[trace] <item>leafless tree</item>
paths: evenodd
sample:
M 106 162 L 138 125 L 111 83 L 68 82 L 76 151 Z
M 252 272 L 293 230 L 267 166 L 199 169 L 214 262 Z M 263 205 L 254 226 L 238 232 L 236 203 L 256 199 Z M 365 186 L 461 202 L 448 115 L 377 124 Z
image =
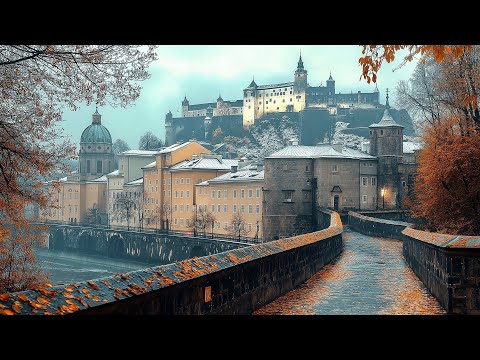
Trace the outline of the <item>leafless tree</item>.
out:
M 200 232 L 202 232 L 204 237 L 206 237 L 206 232 L 208 227 L 212 225 L 212 235 L 213 233 L 213 227 L 212 222 L 214 225 L 216 218 L 214 214 L 200 205 L 193 205 L 196 206 L 191 217 L 189 228 L 193 230 L 195 237 Z
M 246 222 L 243 217 L 240 213 L 235 213 L 232 217 L 231 221 L 230 222 L 228 234 L 233 237 L 238 237 L 239 241 L 242 236 L 247 237 L 250 231 L 249 231 L 246 226 Z
M 162 145 L 162 141 L 150 131 L 147 131 L 145 134 L 140 137 L 139 144 L 139 149 L 142 150 L 148 150 L 157 149 L 161 147 Z

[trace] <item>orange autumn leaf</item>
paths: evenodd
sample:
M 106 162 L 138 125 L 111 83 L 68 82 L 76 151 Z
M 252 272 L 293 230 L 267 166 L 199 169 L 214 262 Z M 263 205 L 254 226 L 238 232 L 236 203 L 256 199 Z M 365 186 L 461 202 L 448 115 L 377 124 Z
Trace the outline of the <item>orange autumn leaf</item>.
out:
M 86 294 L 90 292 L 89 291 L 87 288 L 83 288 L 81 291 Z
M 127 280 L 129 277 L 129 275 L 125 274 L 121 274 L 121 276 L 120 277 L 125 280 Z
M 95 295 L 95 297 L 94 295 L 92 299 L 97 302 L 101 300 L 100 299 L 99 297 Z
M 16 301 L 15 302 L 12 307 L 12 308 L 16 313 L 20 313 L 22 308 L 22 306 L 20 302 Z
M 3 315 L 15 315 L 15 313 L 9 309 L 0 309 L 0 314 Z
M 17 298 L 23 301 L 27 301 L 29 300 L 27 296 L 24 294 L 19 294 L 18 293 Z
M 67 287 L 66 285 L 65 290 L 69 292 L 73 292 L 74 291 L 74 287 L 70 285 L 68 286 Z
M 87 282 L 94 290 L 98 290 L 99 289 L 97 284 L 92 281 L 87 281 Z
M 42 305 L 35 302 L 31 300 L 29 300 L 29 302 L 30 306 L 34 308 L 35 309 L 43 309 L 43 306 Z
M 7 301 L 9 298 L 9 294 L 1 294 L 0 297 L 0 301 Z
M 38 298 L 36 299 L 38 303 L 45 305 L 48 305 L 46 306 L 50 305 L 50 301 L 39 296 L 40 297 L 36 297 Z
M 63 293 L 64 297 L 68 298 L 72 298 L 76 297 L 72 294 L 68 292 L 65 292 Z
M 50 290 L 50 291 L 42 288 L 37 290 L 44 296 L 48 297 L 52 297 L 56 295 L 56 292 L 54 290 Z

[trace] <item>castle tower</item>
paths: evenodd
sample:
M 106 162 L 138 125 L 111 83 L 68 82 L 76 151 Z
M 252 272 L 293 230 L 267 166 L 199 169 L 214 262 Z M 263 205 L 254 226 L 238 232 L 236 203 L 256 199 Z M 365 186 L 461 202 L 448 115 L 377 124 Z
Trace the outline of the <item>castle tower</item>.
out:
M 219 111 L 223 106 L 223 99 L 219 93 L 219 97 L 217 99 L 217 114 Z
M 92 122 L 82 133 L 80 141 L 79 160 L 79 166 L 80 180 L 90 180 L 96 178 L 113 171 L 113 160 L 114 156 L 112 148 L 112 138 L 107 128 L 101 124 L 101 116 L 98 112 L 98 107 L 92 117 Z
M 173 116 L 170 110 L 166 115 L 165 118 L 165 146 L 169 146 L 174 144 L 175 142 L 175 129 L 173 123 Z
M 297 112 L 302 110 L 305 108 L 306 100 L 306 89 L 308 84 L 307 81 L 307 74 L 308 76 L 307 70 L 305 70 L 301 54 L 301 52 L 299 58 L 297 65 L 297 68 L 294 74 L 294 88 L 293 86 L 294 94 L 294 111 Z
M 208 116 L 206 116 L 204 120 L 204 140 L 207 141 L 211 138 L 211 129 L 212 119 Z
M 379 100 L 380 96 L 379 91 L 377 86 L 377 82 L 375 85 L 374 95 L 375 93 L 375 99 L 373 101 L 374 104 L 377 105 L 379 104 Z
M 401 183 L 398 166 L 402 159 L 403 155 L 403 127 L 395 122 L 389 111 L 390 107 L 389 105 L 388 88 L 387 95 L 386 105 L 382 119 L 378 124 L 373 124 L 369 126 L 370 138 L 370 146 L 369 151 L 370 155 L 377 156 L 378 160 L 378 169 L 377 173 L 378 179 L 378 205 L 379 209 L 391 209 L 398 208 L 400 204 L 399 200 Z
M 186 97 L 186 95 L 185 94 L 184 100 L 182 102 L 182 117 L 184 117 L 186 116 L 188 111 L 189 111 L 189 102 Z
M 206 116 L 212 118 L 213 116 L 213 108 L 209 105 L 206 110 Z
M 258 86 L 255 82 L 254 77 L 249 86 L 244 89 L 243 112 L 243 124 L 244 128 L 250 127 L 254 124 L 255 120 L 255 111 L 257 104 L 257 90 Z
M 336 104 L 335 97 L 335 81 L 332 77 L 331 72 L 330 73 L 329 79 L 326 81 L 327 95 L 327 104 L 330 105 L 334 105 Z

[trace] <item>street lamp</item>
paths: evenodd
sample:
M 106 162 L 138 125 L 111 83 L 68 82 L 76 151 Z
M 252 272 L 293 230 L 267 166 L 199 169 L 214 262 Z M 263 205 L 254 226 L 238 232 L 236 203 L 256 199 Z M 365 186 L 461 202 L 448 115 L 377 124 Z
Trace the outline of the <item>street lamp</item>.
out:
M 382 188 L 381 190 L 382 202 L 383 206 L 382 204 L 382 209 L 386 208 L 385 207 L 385 201 L 384 197 L 385 193 L 385 188 Z
M 212 227 L 212 232 L 211 237 L 213 240 L 213 232 L 215 220 L 212 219 L 211 221 Z
M 255 240 L 258 241 L 259 225 L 259 220 L 257 220 L 256 223 L 256 231 Z

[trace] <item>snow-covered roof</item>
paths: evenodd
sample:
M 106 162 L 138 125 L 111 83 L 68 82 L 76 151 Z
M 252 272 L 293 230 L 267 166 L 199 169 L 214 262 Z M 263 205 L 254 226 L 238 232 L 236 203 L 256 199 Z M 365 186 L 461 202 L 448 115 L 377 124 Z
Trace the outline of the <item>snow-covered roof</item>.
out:
M 188 141 L 180 144 L 174 144 L 167 147 L 161 150 L 159 153 L 160 154 L 170 153 L 179 149 L 193 142 L 189 141 Z
M 143 167 L 142 168 L 142 169 L 151 168 L 155 167 L 156 165 L 156 161 L 154 161 L 148 164 Z
M 123 185 L 125 186 L 132 185 L 130 186 L 139 185 L 143 184 L 143 177 L 141 178 L 139 178 L 135 180 L 129 182 Z
M 369 126 L 370 128 L 377 127 L 399 127 L 403 128 L 403 126 L 395 122 L 395 121 L 388 110 L 388 107 L 386 107 L 383 116 L 381 120 L 378 124 L 373 124 Z
M 171 171 L 190 170 L 230 170 L 232 166 L 238 166 L 238 160 L 230 159 L 224 159 L 217 155 L 213 155 L 209 156 L 204 154 L 204 157 L 200 157 L 189 160 L 184 161 L 174 166 L 170 169 Z
M 373 160 L 377 158 L 375 157 L 360 151 L 344 147 L 343 147 L 341 151 L 336 150 L 331 144 L 320 144 L 315 146 L 310 146 L 294 145 L 288 146 L 266 157 L 267 158 L 343 158 L 352 159 Z
M 141 156 L 151 156 L 155 155 L 159 153 L 159 151 L 155 150 L 129 150 L 121 153 L 121 155 L 125 155 L 130 156 L 134 155 Z
M 421 149 L 422 145 L 422 144 L 415 142 L 408 141 L 404 141 L 403 144 L 403 153 L 405 154 L 414 153 L 415 150 L 417 150 Z
M 116 170 L 112 171 L 114 172 L 109 173 L 106 175 L 107 177 L 114 176 L 119 176 L 120 174 L 119 170 L 118 169 Z
M 107 182 L 107 177 L 106 175 L 102 175 L 101 177 L 94 179 L 88 181 L 90 182 Z
M 239 182 L 262 181 L 264 180 L 264 171 L 241 170 L 234 172 L 230 172 L 214 178 L 205 181 L 207 184 L 212 183 L 222 183 Z
M 292 82 L 288 82 L 284 83 L 272 84 L 265 85 L 261 85 L 256 88 L 260 90 L 267 89 L 271 89 L 275 88 L 286 87 L 292 86 L 295 84 Z

